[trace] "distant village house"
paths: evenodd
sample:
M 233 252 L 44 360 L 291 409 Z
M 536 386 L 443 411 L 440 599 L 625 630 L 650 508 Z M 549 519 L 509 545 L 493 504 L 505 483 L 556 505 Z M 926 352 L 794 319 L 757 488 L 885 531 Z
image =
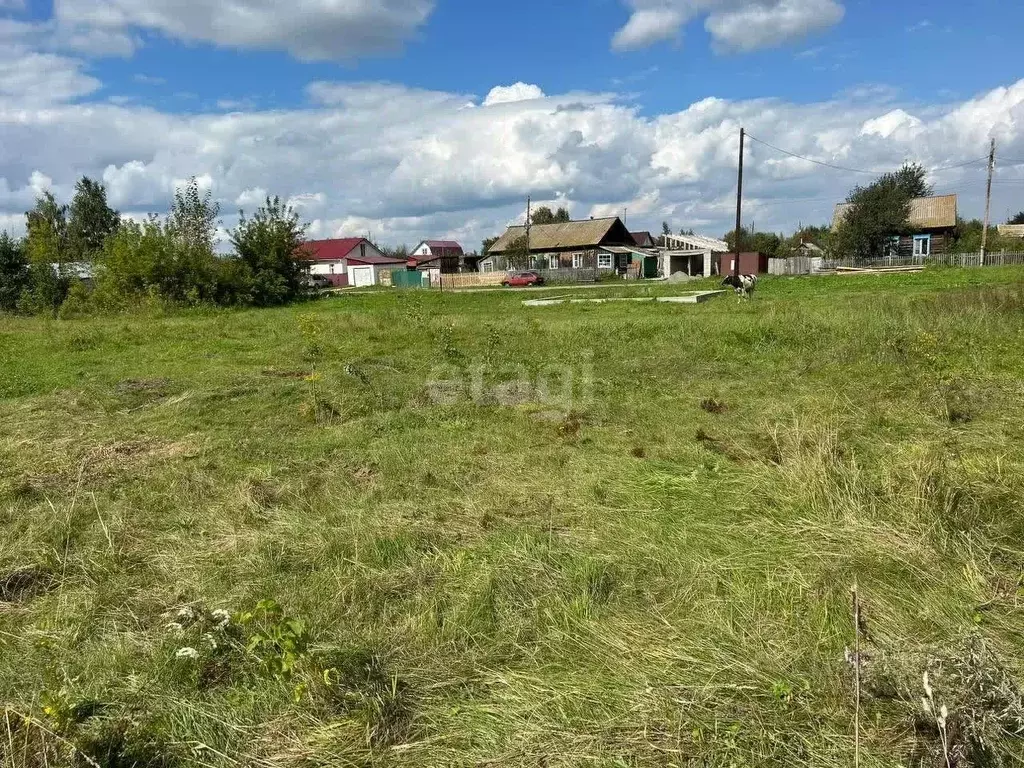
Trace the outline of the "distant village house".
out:
M 368 240 L 364 238 L 339 238 L 309 241 L 304 244 L 302 258 L 310 262 L 309 271 L 311 275 L 323 276 L 335 287 L 366 287 L 380 284 L 383 271 L 406 270 L 406 264 L 404 260 L 386 256 Z
M 511 226 L 487 251 L 480 263 L 480 272 L 533 269 L 546 270 L 566 270 L 625 271 L 634 259 L 648 255 L 638 247 L 633 236 L 618 217 L 532 225 L 529 229 L 528 250 L 526 240 L 527 231 L 525 226 Z
M 946 253 L 955 241 L 955 232 L 957 224 L 957 194 L 916 198 L 912 199 L 910 204 L 909 233 L 893 233 L 887 255 L 906 257 L 926 257 L 936 254 Z M 833 220 L 833 228 L 839 227 L 851 206 L 848 202 L 836 205 Z

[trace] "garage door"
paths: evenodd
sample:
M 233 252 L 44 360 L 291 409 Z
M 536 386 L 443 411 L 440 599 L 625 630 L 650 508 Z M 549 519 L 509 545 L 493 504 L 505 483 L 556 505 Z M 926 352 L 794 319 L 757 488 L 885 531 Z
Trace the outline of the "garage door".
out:
M 372 266 L 351 267 L 352 284 L 356 287 L 364 287 L 374 285 L 374 275 Z

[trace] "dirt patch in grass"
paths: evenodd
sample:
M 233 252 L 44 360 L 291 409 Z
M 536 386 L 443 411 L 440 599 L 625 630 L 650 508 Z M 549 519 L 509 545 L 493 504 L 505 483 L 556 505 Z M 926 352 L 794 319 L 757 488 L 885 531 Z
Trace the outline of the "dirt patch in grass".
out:
M 14 487 L 17 496 L 29 499 L 68 490 L 85 481 L 98 481 L 178 458 L 191 458 L 199 455 L 199 448 L 187 441 L 171 442 L 147 438 L 134 440 L 116 441 L 95 446 L 88 450 L 74 466 L 68 467 L 62 471 L 39 474 L 25 473 Z
M 47 570 L 38 566 L 30 565 L 17 567 L 4 573 L 0 573 L 0 603 L 15 603 L 24 601 L 47 590 L 52 582 L 52 574 Z
M 113 470 L 129 466 L 135 466 L 151 462 L 167 460 L 183 456 L 195 456 L 199 452 L 187 442 L 167 442 L 156 440 L 142 439 L 140 440 L 119 441 L 95 447 L 89 451 L 84 460 L 84 466 L 100 470 L 104 469 Z
M 152 379 L 127 379 L 120 382 L 116 385 L 115 390 L 118 394 L 128 394 L 151 393 L 164 395 L 170 383 L 168 379 L 162 378 L 154 378 Z
M 712 452 L 725 457 L 732 461 L 739 462 L 745 458 L 735 444 L 730 441 L 717 437 L 707 432 L 702 427 L 696 431 L 695 440 L 705 448 Z
M 724 413 L 728 410 L 728 406 L 721 400 L 714 398 L 706 398 L 700 402 L 700 407 L 706 412 L 717 415 Z
M 557 427 L 558 434 L 563 438 L 574 439 L 579 436 L 583 425 L 584 419 L 581 414 L 574 412 L 569 412 Z

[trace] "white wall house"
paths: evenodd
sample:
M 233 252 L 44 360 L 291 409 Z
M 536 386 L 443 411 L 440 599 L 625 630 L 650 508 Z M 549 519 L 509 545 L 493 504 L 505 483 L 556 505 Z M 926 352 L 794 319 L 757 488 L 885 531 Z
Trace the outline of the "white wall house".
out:
M 380 272 L 385 269 L 405 269 L 405 261 L 387 256 L 365 238 L 338 238 L 327 240 L 310 241 L 305 244 L 305 256 L 310 262 L 309 270 L 311 274 L 325 276 L 335 287 L 366 287 L 380 284 Z

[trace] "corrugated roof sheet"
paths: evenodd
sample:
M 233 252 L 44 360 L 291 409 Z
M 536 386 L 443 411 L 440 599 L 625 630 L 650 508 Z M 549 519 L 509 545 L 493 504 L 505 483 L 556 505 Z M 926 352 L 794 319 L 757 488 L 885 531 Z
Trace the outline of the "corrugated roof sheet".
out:
M 406 264 L 406 260 L 382 255 L 368 254 L 364 257 L 352 254 L 347 257 L 348 264 L 359 265 L 402 265 Z
M 307 241 L 302 249 L 304 258 L 320 261 L 331 261 L 343 259 L 362 242 L 364 242 L 364 238 L 338 238 L 332 239 Z
M 458 242 L 451 240 L 426 240 L 425 242 L 431 249 L 456 250 L 462 252 L 462 247 Z
M 724 241 L 718 239 L 700 235 L 670 235 L 666 236 L 666 245 L 671 248 L 682 250 L 705 251 L 709 250 L 713 252 L 726 253 L 730 250 L 728 244 Z
M 951 228 L 956 226 L 957 218 L 957 194 L 916 198 L 912 199 L 909 220 L 911 226 L 922 229 L 932 229 Z M 833 221 L 833 226 L 840 224 L 851 207 L 851 203 L 841 203 L 835 206 Z
M 574 248 L 597 247 L 608 234 L 612 227 L 619 221 L 617 217 L 576 221 L 530 226 L 530 251 L 541 251 L 565 248 Z M 488 250 L 488 254 L 502 253 L 508 251 L 512 243 L 526 234 L 525 226 L 511 226 Z
M 301 258 L 316 261 L 339 261 L 347 258 L 351 263 L 366 264 L 405 264 L 404 260 L 368 252 L 364 257 L 355 252 L 358 245 L 365 243 L 368 247 L 368 251 L 375 248 L 366 238 L 339 238 L 334 239 L 307 241 L 301 249 Z

